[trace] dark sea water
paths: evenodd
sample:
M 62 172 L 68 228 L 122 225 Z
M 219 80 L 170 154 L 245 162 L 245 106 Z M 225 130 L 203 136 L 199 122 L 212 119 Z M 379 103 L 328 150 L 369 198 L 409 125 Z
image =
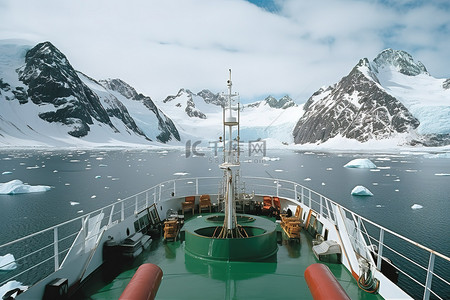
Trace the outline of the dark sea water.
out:
M 382 154 L 329 153 L 317 152 L 313 153 L 284 150 L 267 150 L 268 161 L 255 156 L 242 158 L 242 175 L 279 178 L 294 181 L 304 185 L 383 226 L 448 256 L 450 252 L 449 218 L 450 210 L 450 176 L 441 176 L 450 173 L 450 155 L 388 153 Z M 0 155 L 0 174 L 9 170 L 11 174 L 0 175 L 0 183 L 16 179 L 32 185 L 48 185 L 54 187 L 49 191 L 41 193 L 10 195 L 0 195 L 0 244 L 46 228 L 110 204 L 167 180 L 176 178 L 205 176 L 220 177 L 222 173 L 218 166 L 221 160 L 210 153 L 202 157 L 186 157 L 184 151 L 174 150 L 64 150 L 32 150 L 1 150 Z M 350 169 L 342 167 L 354 158 L 370 158 L 377 166 L 376 171 L 365 169 Z M 354 197 L 349 194 L 356 185 L 363 185 L 373 193 L 374 197 Z M 422 205 L 422 209 L 411 209 L 414 204 Z M 176 173 L 189 173 L 185 175 L 173 175 Z

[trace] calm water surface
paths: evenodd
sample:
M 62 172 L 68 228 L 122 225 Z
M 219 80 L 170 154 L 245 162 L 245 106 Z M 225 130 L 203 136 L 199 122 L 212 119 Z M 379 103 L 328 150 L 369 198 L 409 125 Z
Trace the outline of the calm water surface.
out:
M 450 176 L 434 175 L 450 173 L 450 159 L 437 155 L 379 154 L 348 154 L 299 152 L 283 150 L 267 150 L 267 154 L 272 160 L 264 161 L 259 157 L 243 157 L 242 176 L 274 177 L 295 181 L 311 188 L 369 219 L 438 251 L 450 256 L 449 214 L 450 208 Z M 12 174 L 0 175 L 0 183 L 16 179 L 32 185 L 49 185 L 53 187 L 49 192 L 15 195 L 0 195 L 1 243 L 3 243 L 102 207 L 164 181 L 180 177 L 215 176 L 219 177 L 223 174 L 217 166 L 219 159 L 209 154 L 202 157 L 185 157 L 184 151 L 172 150 L 123 150 L 91 151 L 73 150 L 61 151 L 45 150 L 41 151 L 3 150 L 0 154 L 0 173 L 8 171 Z M 345 164 L 355 158 L 369 158 L 379 167 L 375 170 L 343 168 Z M 372 191 L 374 197 L 354 197 L 349 194 L 356 185 L 364 185 Z M 423 205 L 422 209 L 411 209 L 414 204 Z M 173 175 L 176 173 L 189 173 L 185 175 Z

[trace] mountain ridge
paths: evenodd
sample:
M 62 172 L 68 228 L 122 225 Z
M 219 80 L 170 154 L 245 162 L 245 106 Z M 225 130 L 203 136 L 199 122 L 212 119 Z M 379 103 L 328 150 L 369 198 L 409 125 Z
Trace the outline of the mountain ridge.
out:
M 431 96 L 421 95 L 423 98 L 410 100 L 413 96 L 405 94 L 412 82 L 426 81 L 438 85 L 440 81 L 431 77 L 423 64 L 415 61 L 406 51 L 387 49 L 381 52 L 371 63 L 367 58 L 361 59 L 350 72 L 337 83 L 326 88 L 322 88 L 315 92 L 304 105 L 304 113 L 295 126 L 293 133 L 295 144 L 320 144 L 336 137 L 342 137 L 363 142 L 373 139 L 377 140 L 394 138 L 406 134 L 410 145 L 429 145 L 426 140 L 435 140 L 430 144 L 437 145 L 436 140 L 441 140 L 443 144 L 447 144 L 445 135 L 450 133 L 448 129 L 434 129 L 428 137 L 422 133 L 425 129 L 435 126 L 441 120 L 434 120 L 424 117 L 413 109 L 419 104 L 421 110 L 431 110 L 427 103 Z M 450 107 L 445 101 L 435 102 L 436 105 L 443 105 L 444 110 Z M 403 80 L 404 85 L 401 89 L 398 81 Z M 450 94 L 446 94 L 446 99 L 450 102 Z M 445 113 L 440 118 L 447 120 Z

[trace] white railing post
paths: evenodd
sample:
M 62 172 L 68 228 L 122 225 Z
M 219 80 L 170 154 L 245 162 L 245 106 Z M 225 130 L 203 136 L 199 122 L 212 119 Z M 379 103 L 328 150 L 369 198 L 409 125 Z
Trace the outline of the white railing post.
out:
M 378 250 L 377 265 L 378 270 L 382 271 L 381 270 L 382 256 L 383 249 L 384 235 L 384 230 L 382 229 L 380 229 L 380 234 Z
M 320 196 L 320 215 L 322 218 L 323 214 L 323 198 L 324 197 Z
M 155 205 L 156 203 L 156 186 L 153 190 L 154 200 L 153 199 Z
M 138 195 L 136 195 L 135 200 L 135 214 L 137 214 L 138 210 Z
M 55 267 L 54 268 L 56 272 L 59 268 L 59 258 L 58 241 L 58 227 L 55 227 L 54 230 L 54 263 Z
M 146 201 L 145 204 L 146 202 L 145 207 L 146 208 L 150 207 L 149 206 L 149 198 L 148 191 L 146 191 L 145 195 L 146 193 Z
M 162 187 L 161 183 L 159 186 L 159 192 L 158 203 L 162 202 L 161 201 Z
M 312 190 L 308 189 L 309 193 L 309 206 L 311 210 L 312 208 L 312 202 L 311 195 L 311 191 Z
M 425 285 L 425 289 L 423 298 L 424 300 L 428 300 L 430 296 L 431 285 L 432 281 L 434 267 L 435 255 L 433 252 L 430 252 L 429 264 L 428 265 L 426 281 Z
M 301 190 L 301 199 L 300 199 L 302 204 L 304 204 L 304 188 L 302 185 Z
M 279 181 L 278 180 L 274 181 L 276 182 L 276 196 L 279 197 Z
M 121 221 L 124 221 L 125 217 L 124 216 L 124 201 L 122 201 L 121 204 Z
M 111 208 L 111 210 L 108 222 L 108 227 L 112 224 L 113 212 L 114 212 L 115 204 L 113 204 Z
M 173 183 L 173 196 L 177 195 L 176 194 L 176 180 L 174 180 Z
M 298 185 L 294 184 L 294 197 L 295 201 L 298 201 L 297 186 Z
M 198 185 L 199 187 L 198 182 L 198 178 L 196 178 L 196 195 L 198 195 Z

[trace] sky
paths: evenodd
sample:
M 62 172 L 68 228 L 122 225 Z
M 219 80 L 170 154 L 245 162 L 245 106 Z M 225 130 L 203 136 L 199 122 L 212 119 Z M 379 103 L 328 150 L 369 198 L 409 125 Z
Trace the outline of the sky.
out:
M 425 65 L 431 75 L 438 78 L 450 78 L 450 1 L 446 0 L 245 0 L 88 0 L 67 1 L 57 0 L 0 0 L 0 39 L 26 40 L 31 46 L 43 41 L 50 41 L 66 55 L 74 68 L 96 79 L 120 78 L 135 87 L 138 91 L 159 101 L 177 93 L 180 88 L 186 88 L 195 93 L 207 88 L 214 92 L 226 92 L 227 69 L 232 69 L 233 90 L 240 93 L 241 102 L 245 103 L 265 98 L 268 94 L 278 97 L 288 94 L 298 103 L 303 103 L 321 87 L 336 83 L 343 77 L 363 58 L 374 59 L 383 49 L 390 48 L 406 51 Z

